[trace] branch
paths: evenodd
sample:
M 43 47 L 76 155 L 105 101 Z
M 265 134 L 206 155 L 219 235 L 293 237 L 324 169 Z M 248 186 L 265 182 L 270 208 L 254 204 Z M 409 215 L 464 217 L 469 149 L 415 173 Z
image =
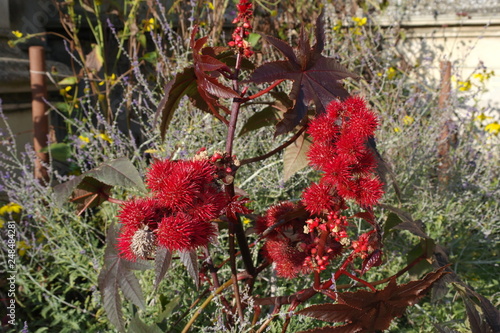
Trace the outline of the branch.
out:
M 259 97 L 267 93 L 282 82 L 285 80 L 283 79 L 275 81 L 272 85 L 271 85 L 267 88 L 255 94 L 245 98 L 242 98 L 242 101 L 245 102 Z
M 268 158 L 284 149 L 290 145 L 298 139 L 307 128 L 307 126 L 303 126 L 298 132 L 287 141 L 275 149 L 267 153 L 260 156 L 255 157 L 247 159 L 244 159 L 240 161 L 240 166 L 251 163 L 263 160 Z

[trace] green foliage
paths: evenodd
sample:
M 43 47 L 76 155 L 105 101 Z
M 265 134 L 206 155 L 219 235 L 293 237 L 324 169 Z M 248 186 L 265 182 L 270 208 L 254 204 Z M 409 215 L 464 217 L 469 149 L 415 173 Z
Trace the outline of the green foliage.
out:
M 363 74 L 364 80 L 349 82 L 348 89 L 360 91 L 381 113 L 378 147 L 392 166 L 395 180 L 403 192 L 400 203 L 391 189 L 386 196 L 386 202 L 412 214 L 411 221 L 422 221 L 417 227 L 396 213 L 384 213 L 385 265 L 367 273 L 366 280 L 378 280 L 398 272 L 410 260 L 438 247 L 446 254 L 453 270 L 463 282 L 475 288 L 477 294 L 486 296 L 496 308 L 500 304 L 498 271 L 499 211 L 498 137 L 486 138 L 485 125 L 471 117 L 457 122 L 459 141 L 450 153 L 454 163 L 450 171 L 450 182 L 441 190 L 435 176 L 437 164 L 436 146 L 441 114 L 434 102 L 438 85 L 428 74 L 429 63 L 421 63 L 415 70 L 403 68 L 393 43 L 402 34 L 392 29 L 354 21 L 346 15 L 340 19 L 329 13 L 326 19 L 324 56 L 338 56 L 341 64 L 351 72 Z M 80 15 L 68 7 L 73 24 L 70 30 L 77 46 L 79 25 L 75 22 L 87 20 L 97 43 L 94 47 L 76 50 L 83 67 L 84 76 L 71 76 L 59 81 L 60 89 L 67 85 L 74 88 L 63 93 L 64 103 L 54 104 L 52 111 L 64 117 L 69 134 L 65 143 L 57 143 L 46 149 L 54 159 L 64 162 L 71 157 L 62 170 L 51 170 L 54 182 L 68 181 L 70 170 L 75 176 L 74 185 L 79 186 L 90 170 L 110 159 L 127 156 L 142 175 L 147 166 L 150 156 L 180 158 L 191 155 L 203 145 L 220 150 L 224 148 L 224 126 L 204 113 L 194 109 L 181 97 L 190 93 L 167 90 L 167 95 L 176 96 L 175 102 L 165 106 L 162 120 L 166 141 L 161 143 L 159 130 L 151 125 L 165 83 L 185 65 L 189 52 L 173 31 L 143 24 L 136 1 L 126 1 L 120 13 L 126 20 L 118 33 L 117 55 L 105 55 L 108 41 L 104 40 L 105 21 L 96 18 L 103 13 L 96 1 Z M 104 304 L 114 304 L 116 309 L 115 324 L 124 327 L 117 317 L 122 310 L 130 331 L 179 331 L 188 321 L 180 309 L 187 309 L 199 296 L 193 291 L 198 283 L 187 274 L 184 266 L 177 259 L 154 271 L 141 272 L 135 280 L 129 271 L 111 271 L 115 278 L 119 272 L 133 280 L 122 294 L 138 303 L 118 310 L 119 293 L 116 282 L 106 287 L 113 289 L 112 299 L 97 292 L 98 273 L 105 264 L 105 232 L 116 216 L 116 206 L 106 203 L 75 217 L 73 205 L 54 206 L 54 190 L 32 179 L 31 151 L 22 159 L 15 154 L 0 156 L 1 165 L 10 174 L 3 173 L 1 183 L 10 201 L 22 204 L 25 209 L 16 219 L 19 241 L 25 241 L 30 247 L 19 258 L 17 281 L 20 322 L 27 321 L 30 331 L 93 332 L 114 330 L 103 310 Z M 407 310 L 391 328 L 390 332 L 417 332 L 434 326 L 465 332 L 483 326 L 490 306 L 460 283 Z M 285 199 L 300 200 L 300 191 L 318 176 L 307 168 L 291 176 L 280 154 L 265 161 L 247 165 L 238 172 L 236 183 L 254 199 L 252 206 L 259 214 L 272 204 Z M 288 107 L 271 107 L 265 112 L 249 105 L 248 112 L 240 114 L 245 125 L 239 125 L 240 136 L 235 148 L 240 159 L 258 156 L 279 146 L 272 129 Z M 298 285 L 312 285 L 309 276 L 292 281 L 277 281 L 269 269 L 255 285 L 264 286 L 263 293 L 292 294 Z M 306 1 L 287 7 L 287 1 L 280 1 L 278 5 L 287 10 L 275 19 L 295 14 L 305 15 L 318 14 L 317 6 Z M 213 314 L 222 315 L 222 305 L 215 303 L 209 305 L 193 329 L 203 332 L 214 326 Z M 289 323 L 289 331 L 305 330 L 322 325 L 298 316 Z M 127 68 L 137 71 L 131 82 L 125 82 L 125 72 L 117 69 L 120 62 L 132 63 L 136 59 L 145 61 Z M 281 36 L 298 35 L 295 16 L 291 25 L 279 24 Z M 464 95 L 470 91 L 457 90 L 456 108 L 477 96 Z M 410 272 L 416 279 L 432 268 L 425 259 L 426 267 L 417 267 Z M 114 189 L 109 194 L 123 200 L 131 195 L 128 190 Z M 153 7 L 155 22 L 167 26 L 159 8 Z M 104 180 L 86 191 L 90 193 L 107 185 L 121 185 Z M 280 331 L 284 320 L 277 319 L 270 325 L 271 331 Z M 111 104 L 114 94 L 123 97 L 118 107 Z M 227 242 L 227 230 L 222 229 L 220 242 Z M 143 300 L 135 291 L 138 284 L 143 288 Z M 153 37 L 161 37 L 169 43 L 159 44 Z M 189 77 L 193 72 L 177 74 L 176 78 Z M 217 260 L 224 260 L 214 243 Z M 252 318 L 248 318 L 240 327 L 248 327 Z M 121 117 L 127 120 L 120 125 L 114 120 Z M 134 123 L 141 129 L 130 132 Z M 464 303 L 453 300 L 458 295 L 463 299 Z M 229 277 L 230 271 L 223 269 L 221 273 Z M 288 92 L 293 86 L 280 87 Z

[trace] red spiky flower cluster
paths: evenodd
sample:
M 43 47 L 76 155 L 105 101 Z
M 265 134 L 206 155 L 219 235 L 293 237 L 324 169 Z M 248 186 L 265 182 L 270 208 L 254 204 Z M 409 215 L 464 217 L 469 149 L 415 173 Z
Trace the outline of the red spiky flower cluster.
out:
M 301 203 L 284 202 L 270 208 L 265 216 L 257 221 L 257 229 L 266 239 L 264 250 L 266 257 L 274 263 L 278 276 L 292 278 L 300 274 L 324 271 L 332 261 L 347 249 L 351 251 L 345 262 L 351 262 L 356 256 L 365 260 L 376 251 L 379 257 L 379 237 L 375 229 L 359 236 L 357 240 L 352 241 L 348 233 L 349 218 L 340 213 L 347 208 L 347 200 L 353 200 L 368 211 L 358 214 L 370 223 L 375 224 L 371 208 L 383 195 L 382 184 L 374 172 L 376 162 L 372 152 L 366 145 L 367 140 L 372 137 L 377 126 L 376 116 L 366 105 L 362 98 L 351 97 L 343 102 L 334 100 L 327 108 L 326 112 L 311 122 L 309 132 L 313 140 L 308 156 L 313 167 L 324 172 L 319 182 L 310 185 L 303 193 Z M 364 264 L 363 272 L 370 268 Z
M 147 198 L 136 198 L 125 202 L 121 207 L 118 217 L 122 225 L 118 242 L 118 248 L 122 257 L 133 261 L 139 258 L 152 258 L 158 246 L 164 247 L 171 251 L 178 250 L 189 250 L 206 245 L 216 235 L 216 226 L 210 221 L 223 214 L 230 201 L 214 178 L 217 173 L 217 166 L 207 158 L 189 161 L 156 160 L 151 166 L 146 175 L 147 186 L 151 191 L 152 196 Z
M 232 24 L 238 24 L 234 31 L 232 35 L 232 40 L 227 43 L 231 47 L 237 47 L 244 56 L 248 57 L 252 56 L 254 52 L 251 49 L 251 45 L 244 38 L 249 35 L 251 28 L 252 30 L 251 20 L 253 16 L 252 3 L 247 0 L 241 0 L 237 6 L 238 13 L 237 17 L 233 20 Z
M 361 207 L 369 207 L 377 203 L 383 194 L 383 185 L 379 178 L 374 174 L 376 163 L 373 153 L 366 144 L 373 135 L 378 123 L 376 116 L 366 105 L 365 101 L 358 97 L 351 97 L 343 102 L 336 100 L 330 103 L 325 114 L 314 120 L 310 125 L 308 133 L 314 138 L 308 154 L 312 166 L 324 172 L 321 182 L 322 186 L 316 189 L 310 188 L 308 196 L 323 195 L 326 189 L 345 199 L 354 199 Z M 312 211 L 316 211 L 321 207 L 311 207 Z M 329 210 L 328 204 L 322 208 Z

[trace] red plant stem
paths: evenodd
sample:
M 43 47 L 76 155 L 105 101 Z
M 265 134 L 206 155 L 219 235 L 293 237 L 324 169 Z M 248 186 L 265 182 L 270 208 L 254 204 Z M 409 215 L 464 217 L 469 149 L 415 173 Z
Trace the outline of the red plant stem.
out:
M 366 286 L 372 290 L 374 292 L 376 292 L 376 290 L 373 285 L 366 281 L 351 274 L 347 271 L 342 271 L 342 274 L 347 276 L 356 281 Z
M 271 84 L 268 88 L 264 89 L 257 93 L 248 97 L 242 99 L 243 102 L 245 102 L 259 97 L 269 92 L 270 91 L 282 82 L 284 81 L 283 79 L 275 81 L 272 85 Z
M 117 199 L 110 197 L 108 197 L 107 200 L 108 201 L 112 203 L 114 203 L 120 205 L 121 205 L 127 201 Z
M 298 139 L 307 128 L 307 126 L 303 126 L 299 131 L 286 142 L 281 145 L 273 150 L 267 153 L 260 156 L 255 157 L 247 159 L 244 159 L 240 161 L 240 166 L 251 163 L 263 160 L 268 158 L 277 153 L 278 153 L 290 145 Z
M 241 302 L 237 280 L 236 260 L 235 255 L 235 234 L 238 239 L 238 243 L 240 247 L 245 264 L 251 263 L 251 258 L 247 240 L 239 218 L 229 218 L 229 244 L 230 266 L 232 274 L 233 286 L 236 305 L 240 319 L 243 320 L 244 316 L 243 311 L 243 307 Z M 233 144 L 238 117 L 242 101 L 235 98 L 233 101 L 231 108 L 231 112 L 226 140 L 226 153 L 231 156 L 232 154 Z M 241 65 L 242 58 L 242 54 L 240 51 L 237 56 L 233 80 L 232 81 L 234 91 L 239 92 L 239 84 L 238 77 Z M 235 194 L 233 182 L 225 187 L 226 192 L 230 197 L 234 197 Z M 250 265 L 250 269 L 254 274 L 253 264 Z

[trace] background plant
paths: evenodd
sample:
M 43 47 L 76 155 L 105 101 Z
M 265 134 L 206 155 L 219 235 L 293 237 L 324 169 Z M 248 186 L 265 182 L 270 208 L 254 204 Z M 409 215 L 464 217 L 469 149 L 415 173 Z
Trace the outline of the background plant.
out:
M 474 120 L 480 113 L 471 108 L 471 116 L 457 123 L 461 139 L 453 152 L 456 167 L 452 172 L 452 180 L 445 191 L 437 192 L 433 176 L 436 162 L 435 145 L 435 120 L 440 117 L 429 98 L 437 94 L 436 83 L 414 73 L 407 73 L 397 62 L 400 56 L 393 48 L 380 46 L 390 45 L 390 37 L 398 32 L 394 30 L 379 30 L 368 21 L 361 25 L 347 15 L 338 30 L 326 30 L 327 37 L 337 42 L 327 43 L 327 52 L 335 52 L 329 47 L 337 47 L 335 54 L 340 55 L 345 65 L 356 73 L 363 73 L 362 66 L 373 67 L 373 79 L 361 82 L 355 89 L 366 89 L 365 96 L 371 100 L 383 114 L 378 146 L 392 165 L 404 197 L 403 205 L 426 224 L 429 235 L 450 250 L 450 256 L 459 274 L 483 294 L 490 295 L 498 286 L 495 270 L 495 246 L 498 242 L 498 203 L 498 172 L 495 167 L 495 135 L 483 130 L 487 124 Z M 96 285 L 96 271 L 86 282 L 77 281 L 84 298 L 93 299 L 83 307 L 74 307 L 79 301 L 72 291 L 77 287 L 67 283 L 71 269 L 63 270 L 70 258 L 81 257 L 81 240 L 72 240 L 72 229 L 65 224 L 50 224 L 51 229 L 46 229 L 46 220 L 75 221 L 71 228 L 87 228 L 93 254 L 90 258 L 99 262 L 103 256 L 102 242 L 105 228 L 100 221 L 114 219 L 115 207 L 107 205 L 81 218 L 76 218 L 69 207 L 56 209 L 44 203 L 52 202 L 50 191 L 43 186 L 36 185 L 31 177 L 29 159 L 17 159 L 10 155 L 3 155 L 2 162 L 5 167 L 3 182 L 9 196 L 8 201 L 20 203 L 24 206 L 25 234 L 30 235 L 36 227 L 43 233 L 53 232 L 40 252 L 28 248 L 24 257 L 30 258 L 26 265 L 26 278 L 19 282 L 29 291 L 40 296 L 24 299 L 31 299 L 33 312 L 26 318 L 30 326 L 58 328 L 69 330 L 77 325 L 95 325 L 102 328 L 108 325 L 100 312 L 101 321 L 89 320 L 83 308 L 99 310 L 99 298 L 92 290 Z M 200 144 L 194 139 L 224 148 L 224 136 L 219 124 L 181 101 L 181 110 L 173 118 L 171 127 L 166 136 L 168 140 L 162 145 L 158 139 L 158 132 L 139 130 L 141 141 L 121 129 L 118 121 L 109 124 L 97 95 L 79 96 L 82 119 L 96 119 L 92 122 L 79 122 L 66 118 L 75 134 L 67 139 L 72 154 L 70 158 L 77 172 L 86 172 L 109 158 L 127 155 L 143 170 L 147 164 L 147 149 L 152 149 L 157 156 L 183 157 L 199 148 Z M 277 198 L 299 198 L 299 189 L 308 184 L 304 179 L 313 175 L 305 169 L 290 179 L 285 187 L 280 174 L 267 165 L 280 165 L 280 157 L 275 156 L 265 164 L 259 163 L 239 171 L 237 183 L 253 184 L 245 188 L 252 198 L 260 198 L 251 205 L 260 212 Z M 453 313 L 447 311 L 451 303 L 451 293 L 436 304 L 424 303 L 421 308 L 411 308 L 398 325 L 402 331 L 408 331 L 411 325 L 427 327 L 437 322 L 461 330 L 466 330 L 463 317 L 464 308 L 455 303 Z M 119 79 L 114 87 L 129 86 L 132 109 L 147 113 L 150 117 L 136 118 L 132 123 L 146 123 L 146 129 L 161 95 L 162 82 L 152 91 L 157 82 L 139 79 L 148 78 L 145 74 L 132 81 L 122 81 L 121 74 L 117 72 L 114 77 Z M 263 127 L 254 135 L 245 136 L 238 151 L 247 151 L 249 158 L 269 149 L 273 140 L 252 140 L 256 137 L 272 138 L 272 132 Z M 408 242 L 420 243 L 418 239 L 401 232 L 386 239 L 386 246 L 397 254 L 408 252 Z M 178 281 L 166 295 L 161 306 L 151 311 L 159 313 L 169 304 L 168 297 L 175 300 L 175 289 L 181 290 L 191 283 L 180 273 Z M 457 90 L 457 99 L 452 99 L 453 103 L 461 104 L 471 96 L 465 91 Z M 148 74 L 148 62 L 140 62 L 131 67 Z M 181 50 L 175 58 L 180 64 L 187 59 L 187 53 Z M 28 247 L 35 245 L 36 236 L 23 236 Z M 142 89 L 156 96 L 156 103 L 142 96 Z M 177 68 L 173 57 L 164 62 L 165 68 Z M 326 13 L 327 22 L 332 17 L 330 27 L 339 26 L 336 19 Z M 356 64 L 357 59 L 372 59 L 370 64 Z M 183 107 L 193 116 L 189 118 L 180 116 Z M 285 292 L 290 285 L 270 287 Z M 54 171 L 53 176 L 61 181 L 67 179 Z M 47 310 L 42 317 L 35 311 L 43 307 Z M 74 109 L 72 96 L 65 105 Z M 395 273 L 395 267 L 383 266 L 389 272 Z M 39 286 L 32 281 L 46 281 L 46 285 Z M 95 81 L 99 89 L 109 85 Z M 358 28 L 361 35 L 349 33 Z M 151 281 L 151 276 L 146 275 L 143 281 Z M 108 72 L 110 83 L 113 77 L 112 72 Z M 32 201 L 33 192 L 39 200 Z M 142 19 L 137 18 L 136 24 L 142 24 Z M 34 255 L 42 252 L 45 258 Z M 34 265 L 39 257 L 41 265 Z M 65 313 L 60 318 L 54 313 Z M 47 318 L 38 322 L 34 318 Z M 433 316 L 427 315 L 432 309 Z M 86 267 L 83 261 L 79 266 Z

